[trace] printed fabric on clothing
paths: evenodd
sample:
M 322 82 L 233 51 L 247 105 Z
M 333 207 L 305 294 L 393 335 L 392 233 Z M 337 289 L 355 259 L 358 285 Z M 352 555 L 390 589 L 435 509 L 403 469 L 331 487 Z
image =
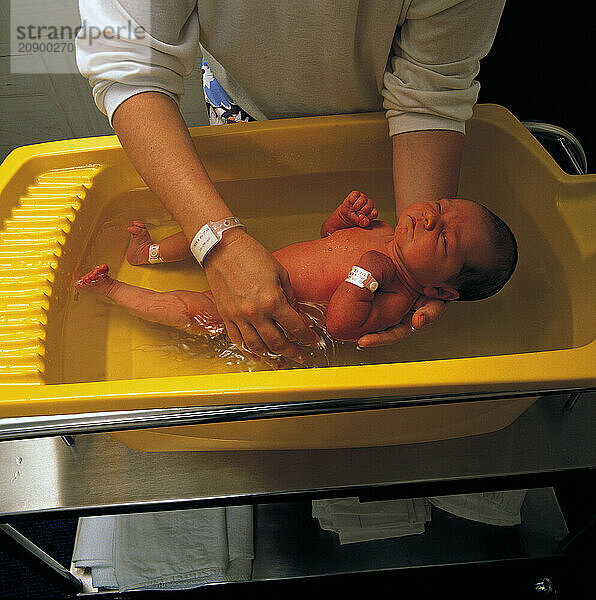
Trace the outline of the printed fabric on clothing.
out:
M 211 125 L 227 124 L 241 121 L 248 122 L 256 120 L 248 114 L 233 101 L 214 76 L 209 66 L 203 57 L 202 68 L 203 86 L 209 121 Z

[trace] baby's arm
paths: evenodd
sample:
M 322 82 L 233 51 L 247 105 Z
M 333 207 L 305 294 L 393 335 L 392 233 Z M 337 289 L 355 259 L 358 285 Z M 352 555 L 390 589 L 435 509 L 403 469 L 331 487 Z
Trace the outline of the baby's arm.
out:
M 373 203 L 367 196 L 357 191 L 352 191 L 326 221 L 322 226 L 321 231 L 321 237 L 325 237 L 333 233 L 338 230 L 354 227 L 368 227 L 373 220 L 378 216 L 378 212 Z
M 332 295 L 327 312 L 326 323 L 327 331 L 332 338 L 347 341 L 355 341 L 367 333 L 382 331 L 400 322 L 411 306 L 413 301 L 408 295 L 399 291 L 389 291 L 397 276 L 397 271 L 392 261 L 386 255 L 376 251 L 368 251 L 358 261 L 357 266 L 369 271 L 379 284 L 378 288 L 374 293 L 366 287 L 362 288 L 348 281 L 343 281 Z

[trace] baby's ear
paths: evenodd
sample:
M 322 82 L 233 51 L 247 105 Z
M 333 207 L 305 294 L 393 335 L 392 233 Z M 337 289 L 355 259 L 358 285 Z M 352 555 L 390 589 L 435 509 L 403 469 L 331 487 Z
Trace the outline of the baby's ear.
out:
M 423 292 L 426 296 L 439 299 L 445 301 L 451 301 L 459 299 L 459 292 L 453 288 L 445 285 L 446 286 L 442 286 L 424 287 Z

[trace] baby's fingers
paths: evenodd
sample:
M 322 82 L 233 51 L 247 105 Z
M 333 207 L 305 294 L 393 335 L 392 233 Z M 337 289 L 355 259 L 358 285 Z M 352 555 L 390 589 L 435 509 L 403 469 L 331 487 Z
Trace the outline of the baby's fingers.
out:
M 364 208 L 359 211 L 358 218 L 358 225 L 361 227 L 368 227 L 373 220 L 375 220 L 378 215 L 377 209 L 373 206 L 368 206 L 368 203 Z
M 365 215 L 360 214 L 358 217 L 358 223 L 357 223 L 359 226 L 364 228 L 369 226 L 370 224 L 370 219 Z
M 348 219 L 353 223 L 353 225 L 359 226 L 360 224 L 360 216 L 357 212 L 351 211 L 347 214 Z
M 365 195 L 360 192 L 352 192 L 346 199 L 350 203 L 353 210 L 357 212 L 361 210 L 365 206 L 368 199 L 366 195 Z
M 372 200 L 369 198 L 365 196 L 366 201 L 361 207 L 358 211 L 361 215 L 362 214 L 370 216 L 376 209 Z

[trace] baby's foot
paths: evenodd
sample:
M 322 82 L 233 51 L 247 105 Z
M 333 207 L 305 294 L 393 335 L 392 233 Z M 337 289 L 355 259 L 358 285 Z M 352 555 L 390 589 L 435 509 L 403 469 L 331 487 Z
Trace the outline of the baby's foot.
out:
M 130 234 L 130 240 L 126 255 L 128 262 L 132 265 L 148 264 L 149 251 L 149 247 L 152 243 L 152 240 L 143 222 L 135 219 L 127 229 Z
M 97 266 L 81 278 L 74 284 L 77 289 L 86 289 L 102 295 L 107 295 L 115 281 L 109 276 L 109 267 L 105 264 Z
M 371 199 L 364 194 L 358 191 L 352 191 L 343 201 L 339 208 L 341 217 L 351 226 L 368 227 L 373 220 L 377 218 L 378 212 Z

